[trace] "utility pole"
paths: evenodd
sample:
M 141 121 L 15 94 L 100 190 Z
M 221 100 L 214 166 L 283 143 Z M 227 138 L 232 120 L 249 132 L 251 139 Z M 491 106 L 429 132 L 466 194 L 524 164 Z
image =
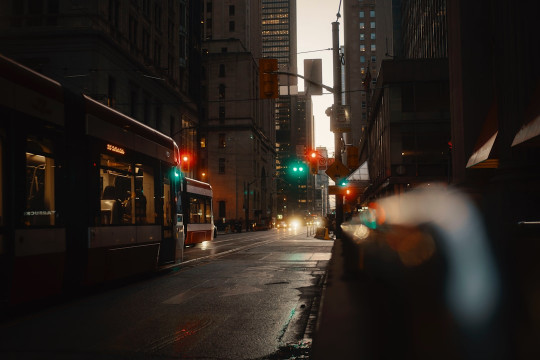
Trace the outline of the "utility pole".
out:
M 341 97 L 341 90 L 342 86 L 341 81 L 341 65 L 339 39 L 339 22 L 336 20 L 332 25 L 333 53 L 333 81 L 334 109 L 336 109 L 342 104 Z M 343 221 L 343 196 L 339 194 L 336 194 L 336 227 L 335 231 L 338 236 L 341 236 L 341 225 Z M 335 130 L 334 134 L 335 160 L 337 162 L 342 162 L 341 151 L 341 134 L 340 130 Z

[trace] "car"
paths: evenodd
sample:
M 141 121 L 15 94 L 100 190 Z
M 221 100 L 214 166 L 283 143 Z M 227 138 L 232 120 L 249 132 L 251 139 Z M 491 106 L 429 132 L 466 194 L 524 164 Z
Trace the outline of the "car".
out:
M 276 224 L 276 228 L 280 229 L 281 228 L 287 228 L 288 226 L 287 222 L 284 220 L 278 220 Z

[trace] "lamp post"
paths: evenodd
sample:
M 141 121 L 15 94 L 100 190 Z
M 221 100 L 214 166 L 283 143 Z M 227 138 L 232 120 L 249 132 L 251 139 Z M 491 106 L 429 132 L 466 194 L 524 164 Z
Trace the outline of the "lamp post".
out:
M 334 105 L 338 106 L 342 104 L 341 97 L 341 89 L 342 85 L 341 80 L 341 62 L 339 50 L 339 23 L 337 19 L 332 25 L 333 51 L 333 73 Z M 338 194 L 336 197 L 336 232 L 338 236 L 341 236 L 341 225 L 343 221 L 343 196 Z M 335 161 L 340 163 L 342 161 L 341 152 L 341 133 L 337 129 L 334 134 Z M 338 20 L 340 16 L 338 12 Z

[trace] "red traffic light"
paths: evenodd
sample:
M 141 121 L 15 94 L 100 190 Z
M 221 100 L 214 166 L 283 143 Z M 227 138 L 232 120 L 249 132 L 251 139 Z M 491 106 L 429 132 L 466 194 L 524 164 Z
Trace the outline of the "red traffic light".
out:
M 190 170 L 191 160 L 191 156 L 188 154 L 182 154 L 180 158 L 180 164 L 182 173 L 183 172 L 187 172 Z
M 315 150 L 310 150 L 308 151 L 307 152 L 307 160 L 310 166 L 310 173 L 313 174 L 317 174 L 319 169 L 318 168 L 318 164 L 320 156 L 318 152 Z

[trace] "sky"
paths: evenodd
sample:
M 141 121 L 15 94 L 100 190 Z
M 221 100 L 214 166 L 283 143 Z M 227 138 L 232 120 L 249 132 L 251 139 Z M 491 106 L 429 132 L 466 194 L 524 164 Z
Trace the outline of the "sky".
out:
M 332 48 L 332 22 L 336 22 L 336 15 L 340 6 L 340 0 L 297 0 L 297 50 L 298 74 L 303 75 L 304 59 L 322 59 L 322 63 L 323 75 L 322 73 L 323 84 L 333 88 L 332 50 L 322 50 Z M 315 120 L 315 146 L 323 146 L 327 148 L 329 157 L 333 157 L 334 147 L 334 135 L 330 130 L 330 124 L 328 116 L 325 114 L 325 110 L 333 104 L 333 95 L 324 89 L 322 96 L 312 96 L 313 106 L 313 112 Z M 343 45 L 343 18 L 340 18 L 340 46 Z M 303 80 L 299 78 L 298 89 L 303 92 Z

